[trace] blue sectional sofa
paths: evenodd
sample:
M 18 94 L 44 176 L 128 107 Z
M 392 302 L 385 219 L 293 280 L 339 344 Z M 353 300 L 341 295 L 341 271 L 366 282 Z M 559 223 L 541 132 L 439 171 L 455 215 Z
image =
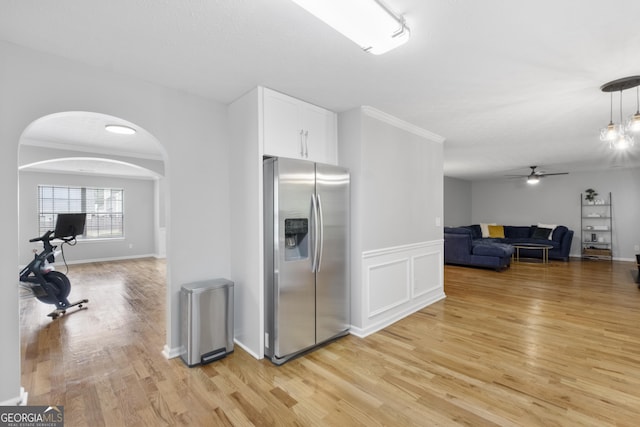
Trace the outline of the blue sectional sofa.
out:
M 511 259 L 514 249 L 511 245 L 494 241 L 482 239 L 473 239 L 473 235 L 471 230 L 465 227 L 458 227 L 456 228 L 444 227 L 444 260 L 445 264 L 465 265 L 478 267 L 491 268 L 499 271 L 510 266 Z
M 512 244 L 545 244 L 553 247 L 548 251 L 549 259 L 568 261 L 574 232 L 565 226 L 560 225 L 555 227 L 549 237 L 540 238 L 540 231 L 544 233 L 544 229 L 538 230 L 538 226 L 500 226 L 505 237 L 482 237 L 480 224 L 460 227 L 444 227 L 445 263 L 450 264 L 466 265 L 499 269 L 509 266 L 510 257 L 513 252 Z M 520 257 L 541 258 L 542 252 L 538 250 L 520 249 Z M 506 248 L 510 248 L 510 253 Z
M 538 228 L 536 225 L 526 226 L 503 226 L 504 232 L 504 238 L 482 238 L 482 233 L 480 225 L 474 225 L 463 227 L 471 230 L 474 239 L 481 239 L 487 241 L 493 241 L 502 243 L 513 244 L 522 243 L 545 244 L 553 247 L 549 250 L 549 259 L 568 261 L 574 233 L 575 232 L 562 225 L 556 226 L 549 238 L 538 238 L 536 232 Z M 521 249 L 520 256 L 530 258 L 541 258 L 541 251 Z

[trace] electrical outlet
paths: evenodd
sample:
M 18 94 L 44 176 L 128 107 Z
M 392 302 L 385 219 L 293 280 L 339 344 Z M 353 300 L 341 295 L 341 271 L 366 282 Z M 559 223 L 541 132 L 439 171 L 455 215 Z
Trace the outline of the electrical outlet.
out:
M 440 225 L 441 227 L 441 218 L 439 217 L 435 217 L 435 226 L 439 227 Z
M 129 245 L 129 249 L 132 249 L 133 248 L 133 244 L 130 243 Z
M 640 251 L 640 245 L 635 245 L 634 248 L 635 251 Z

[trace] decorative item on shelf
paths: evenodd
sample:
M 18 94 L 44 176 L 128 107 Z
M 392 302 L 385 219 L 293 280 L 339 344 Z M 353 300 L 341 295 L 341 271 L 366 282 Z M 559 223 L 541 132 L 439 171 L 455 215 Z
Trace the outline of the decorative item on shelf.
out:
M 586 190 L 585 191 L 585 199 L 588 203 L 589 204 L 594 204 L 595 198 L 598 194 L 594 189 L 590 188 Z
M 640 84 L 640 76 L 632 76 L 615 80 L 607 83 L 600 87 L 602 91 L 611 93 L 610 100 L 610 123 L 600 131 L 600 140 L 608 143 L 610 147 L 623 150 L 633 146 L 635 144 L 634 135 L 640 133 L 640 95 L 638 87 Z M 637 112 L 629 117 L 625 124 L 623 121 L 622 102 L 623 90 L 636 87 Z M 620 123 L 613 123 L 613 92 L 620 91 Z

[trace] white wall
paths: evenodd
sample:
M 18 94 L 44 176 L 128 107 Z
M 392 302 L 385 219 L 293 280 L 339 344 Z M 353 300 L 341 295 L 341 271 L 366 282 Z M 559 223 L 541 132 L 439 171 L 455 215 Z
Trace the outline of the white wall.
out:
M 229 209 L 228 140 L 226 107 L 221 104 L 182 92 L 160 87 L 146 82 L 16 46 L 5 42 L 0 43 L 0 197 L 7 205 L 0 212 L 0 223 L 5 225 L 3 239 L 7 248 L 0 260 L 0 283 L 4 284 L 3 297 L 0 301 L 0 325 L 3 341 L 0 357 L 0 403 L 18 400 L 20 391 L 20 353 L 17 276 L 19 261 L 19 238 L 18 225 L 18 145 L 22 132 L 34 120 L 49 114 L 65 111 L 87 111 L 108 114 L 127 120 L 147 130 L 160 141 L 165 158 L 166 183 L 168 263 L 167 320 L 167 350 L 176 349 L 179 345 L 178 295 L 181 284 L 203 279 L 229 276 L 230 216 Z
M 364 107 L 339 114 L 339 163 L 349 168 L 351 173 L 351 323 L 351 334 L 366 336 L 444 297 L 442 268 L 443 264 L 442 247 L 443 184 L 442 161 L 442 138 L 370 107 Z
M 445 176 L 443 181 L 444 195 L 444 214 L 443 225 L 449 227 L 454 227 L 467 225 L 471 224 L 471 213 L 472 209 L 471 202 L 471 189 L 472 185 L 470 181 L 448 177 Z
M 19 177 L 20 216 L 19 220 L 20 264 L 25 266 L 33 257 L 32 249 L 41 250 L 42 244 L 28 243 L 29 239 L 40 235 L 38 221 L 38 185 L 81 186 L 101 188 L 124 189 L 124 221 L 125 237 L 121 239 L 103 239 L 91 241 L 79 240 L 75 248 L 65 247 L 65 258 L 69 262 L 104 260 L 151 256 L 155 254 L 155 234 L 154 225 L 155 195 L 154 180 L 128 179 L 113 177 L 30 172 L 21 171 Z M 63 262 L 59 256 L 57 263 Z
M 527 185 L 525 180 L 501 179 L 472 182 L 472 223 L 491 222 L 507 225 L 531 225 L 539 222 L 566 225 L 575 232 L 571 250 L 571 256 L 580 256 L 580 220 L 581 216 L 580 195 L 588 188 L 594 188 L 601 196 L 612 192 L 613 210 L 613 255 L 615 259 L 635 260 L 635 246 L 640 244 L 640 228 L 638 220 L 640 209 L 640 168 L 585 172 L 544 178 L 536 185 Z

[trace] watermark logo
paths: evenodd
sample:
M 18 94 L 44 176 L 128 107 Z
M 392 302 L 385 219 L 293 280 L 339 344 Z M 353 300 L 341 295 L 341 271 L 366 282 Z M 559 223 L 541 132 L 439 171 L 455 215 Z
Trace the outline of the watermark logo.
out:
M 0 427 L 64 427 L 64 406 L 5 406 L 0 408 Z

